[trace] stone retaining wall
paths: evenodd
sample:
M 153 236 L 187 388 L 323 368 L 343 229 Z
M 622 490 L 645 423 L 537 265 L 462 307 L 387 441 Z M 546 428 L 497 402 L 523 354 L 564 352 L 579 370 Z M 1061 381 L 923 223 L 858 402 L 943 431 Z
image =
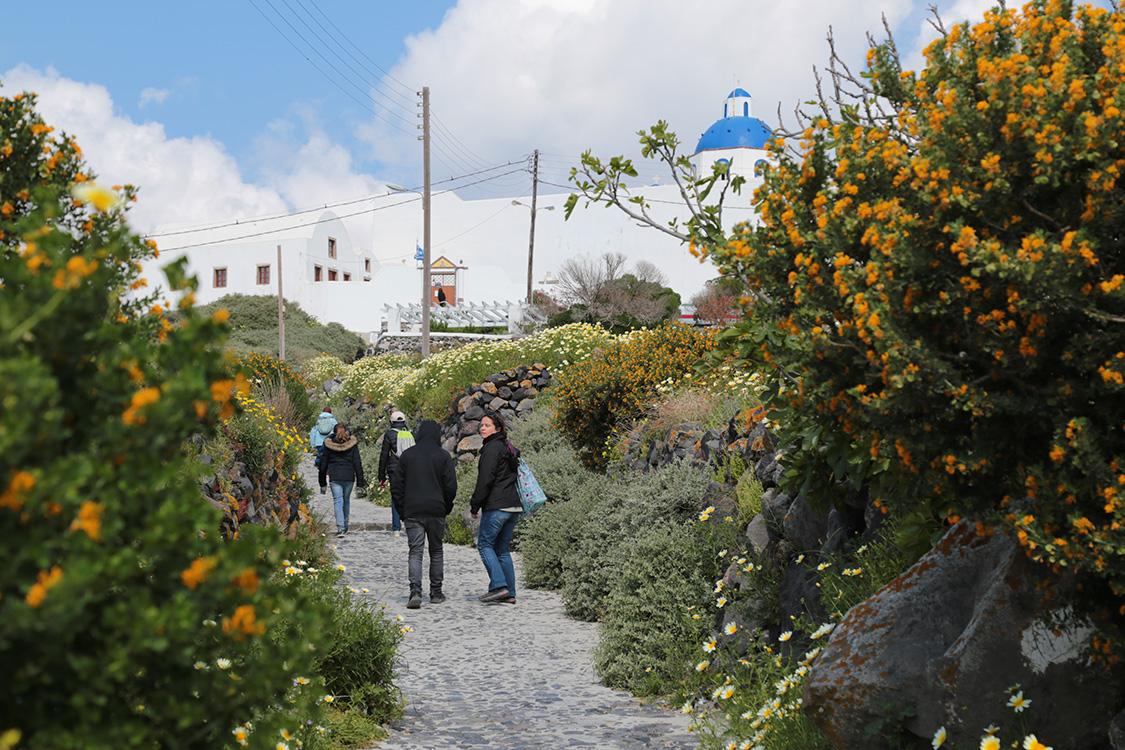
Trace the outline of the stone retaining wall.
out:
M 509 424 L 515 419 L 530 413 L 533 409 L 539 392 L 548 387 L 552 377 L 545 365 L 538 363 L 530 366 L 524 365 L 489 376 L 480 384 L 471 386 L 455 396 L 451 404 L 451 415 L 442 423 L 442 435 L 443 447 L 461 461 L 470 461 L 480 452 L 482 441 L 479 432 L 480 419 L 489 411 L 496 413 Z

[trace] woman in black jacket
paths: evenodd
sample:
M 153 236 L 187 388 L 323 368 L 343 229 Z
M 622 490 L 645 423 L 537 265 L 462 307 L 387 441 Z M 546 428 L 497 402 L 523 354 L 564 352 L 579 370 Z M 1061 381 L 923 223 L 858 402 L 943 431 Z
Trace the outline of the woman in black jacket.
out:
M 350 435 L 346 426 L 337 423 L 333 437 L 324 440 L 324 455 L 319 468 L 319 483 L 322 495 L 326 489 L 326 478 L 330 477 L 337 527 L 337 538 L 342 538 L 347 532 L 350 513 L 350 497 L 353 487 L 358 484 L 361 489 L 366 487 L 362 464 L 356 438 Z
M 516 584 L 514 567 L 510 551 L 510 542 L 517 522 L 523 510 L 516 487 L 516 477 L 518 466 L 518 452 L 507 439 L 506 426 L 500 416 L 490 413 L 481 418 L 480 434 L 484 440 L 478 463 L 478 475 L 476 487 L 470 501 L 470 510 L 474 519 L 483 511 L 477 544 L 480 556 L 490 578 L 489 591 L 479 597 L 482 602 L 516 603 Z

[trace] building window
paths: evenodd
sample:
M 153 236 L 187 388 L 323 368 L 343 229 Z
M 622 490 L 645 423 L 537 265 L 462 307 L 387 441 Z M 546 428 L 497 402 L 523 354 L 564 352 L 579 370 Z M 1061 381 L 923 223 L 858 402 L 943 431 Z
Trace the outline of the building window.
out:
M 227 268 L 216 268 L 214 271 L 213 287 L 227 287 Z
M 270 282 L 270 265 L 259 265 L 257 268 L 257 285 L 268 285 Z
M 369 258 L 365 258 L 365 262 L 364 260 L 365 266 L 365 272 L 370 273 L 371 271 L 371 261 Z
M 350 281 L 351 279 L 351 274 L 347 272 L 346 272 L 344 273 L 343 274 L 343 281 Z
M 320 266 L 314 266 L 314 281 L 318 282 L 323 280 L 323 268 Z
M 333 281 L 337 280 L 337 271 L 333 269 L 329 269 L 328 274 L 328 280 Z
M 333 259 L 337 259 L 337 242 L 335 238 L 328 238 L 328 250 L 329 258 Z

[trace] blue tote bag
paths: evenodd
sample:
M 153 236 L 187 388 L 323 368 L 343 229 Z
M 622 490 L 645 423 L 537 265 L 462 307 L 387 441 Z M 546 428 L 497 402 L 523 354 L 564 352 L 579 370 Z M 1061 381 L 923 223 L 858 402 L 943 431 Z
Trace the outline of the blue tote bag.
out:
M 527 519 L 545 504 L 546 497 L 525 461 L 520 458 L 517 474 L 517 489 L 523 509 L 521 518 Z

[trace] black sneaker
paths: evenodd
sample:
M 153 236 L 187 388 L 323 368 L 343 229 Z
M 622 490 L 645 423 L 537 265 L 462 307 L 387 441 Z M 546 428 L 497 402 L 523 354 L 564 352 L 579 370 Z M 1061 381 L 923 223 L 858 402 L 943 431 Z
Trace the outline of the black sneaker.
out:
M 439 604 L 445 602 L 446 598 L 444 594 L 440 591 L 432 591 L 429 598 L 431 604 Z
M 516 601 L 516 597 L 510 596 L 506 598 L 499 601 L 502 603 L 507 604 L 515 604 L 517 600 Z
M 421 605 L 422 601 L 420 592 L 412 592 L 409 600 L 407 606 L 408 609 L 419 609 Z
M 509 597 L 509 591 L 505 588 L 501 588 L 497 589 L 492 589 L 485 594 L 478 597 L 480 602 L 491 603 L 501 601 Z

